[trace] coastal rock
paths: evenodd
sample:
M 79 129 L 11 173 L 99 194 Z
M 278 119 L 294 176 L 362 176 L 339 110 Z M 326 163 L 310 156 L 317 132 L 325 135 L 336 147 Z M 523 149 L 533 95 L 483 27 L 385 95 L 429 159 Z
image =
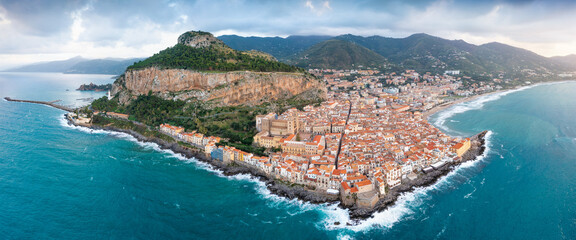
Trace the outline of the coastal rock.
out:
M 298 199 L 312 203 L 317 203 L 338 202 L 338 196 L 325 194 L 326 193 L 311 190 L 299 185 L 289 184 L 285 183 L 272 178 L 255 168 L 239 164 L 241 163 L 225 164 L 221 161 L 209 159 L 200 149 L 183 147 L 176 143 L 172 142 L 167 142 L 161 139 L 152 137 L 153 138 L 146 137 L 134 131 L 108 126 L 97 126 L 93 125 L 89 128 L 96 129 L 102 129 L 112 131 L 123 132 L 131 135 L 140 141 L 157 143 L 162 149 L 169 149 L 176 153 L 182 154 L 188 158 L 196 158 L 197 160 L 211 164 L 214 168 L 220 170 L 224 176 L 230 176 L 240 174 L 249 174 L 257 179 L 266 183 L 266 186 L 272 194 L 290 199 Z M 350 218 L 353 223 L 361 219 L 365 219 L 371 217 L 376 212 L 384 211 L 395 203 L 402 193 L 413 191 L 415 188 L 429 186 L 435 183 L 443 176 L 454 170 L 461 163 L 475 159 L 483 154 L 485 150 L 485 137 L 487 130 L 470 138 L 472 142 L 472 146 L 470 150 L 462 156 L 462 160 L 457 162 L 451 162 L 439 168 L 425 174 L 423 172 L 416 180 L 404 180 L 402 184 L 390 190 L 385 196 L 381 197 L 373 208 L 364 208 L 357 205 L 350 206 L 340 205 L 343 208 L 349 209 Z M 74 123 L 69 120 L 69 124 L 74 125 Z
M 314 96 L 324 98 L 326 93 L 325 86 L 317 79 L 309 75 L 301 73 L 267 72 L 256 72 L 242 71 L 219 73 L 200 72 L 181 69 L 162 69 L 152 67 L 139 70 L 129 70 L 114 83 L 111 93 L 113 95 L 119 94 L 121 103 L 125 104 L 136 96 L 152 93 L 166 99 L 178 99 L 183 100 L 194 98 L 207 101 L 211 100 L 222 105 L 259 104 L 280 99 L 286 99 L 305 92 L 312 92 Z
M 226 164 L 220 161 L 211 159 L 207 157 L 201 149 L 191 148 L 184 147 L 174 142 L 168 142 L 159 138 L 143 136 L 139 133 L 132 130 L 119 128 L 110 126 L 102 126 L 90 125 L 91 129 L 112 131 L 125 133 L 135 137 L 138 141 L 156 143 L 161 149 L 169 149 L 175 153 L 181 154 L 188 158 L 194 158 L 202 162 L 208 163 L 216 169 L 222 171 L 222 174 L 226 176 L 231 176 L 241 174 L 248 174 L 261 181 L 266 183 L 267 188 L 269 189 L 271 193 L 276 195 L 290 199 L 300 199 L 307 202 L 316 203 L 337 202 L 337 196 L 323 194 L 308 190 L 301 186 L 289 186 L 284 183 L 271 178 L 262 172 L 255 168 L 238 164 Z M 74 125 L 74 123 L 69 120 L 69 124 Z
M 351 219 L 365 219 L 373 216 L 373 213 L 383 211 L 394 204 L 401 195 L 403 193 L 412 191 L 416 188 L 429 186 L 435 184 L 439 179 L 452 171 L 459 165 L 464 162 L 474 160 L 485 152 L 485 137 L 488 131 L 484 131 L 470 138 L 472 142 L 471 148 L 462 156 L 462 160 L 458 162 L 451 162 L 426 174 L 422 173 L 414 180 L 404 179 L 400 185 L 392 189 L 384 196 L 380 198 L 375 207 L 371 209 L 361 208 L 356 205 L 349 207 Z M 347 207 L 342 205 L 341 205 L 343 207 Z
M 77 89 L 75 90 L 82 91 L 107 91 L 111 89 L 112 88 L 112 84 L 109 84 L 97 85 L 93 83 L 89 83 L 91 84 L 83 84 Z

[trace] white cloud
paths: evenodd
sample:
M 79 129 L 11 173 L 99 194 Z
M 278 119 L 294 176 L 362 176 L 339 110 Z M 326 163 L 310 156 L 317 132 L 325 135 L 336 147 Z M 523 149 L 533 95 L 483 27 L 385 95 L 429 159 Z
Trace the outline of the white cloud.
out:
M 4 25 L 8 25 L 12 22 L 6 17 L 6 10 L 0 6 L 0 26 Z
M 76 11 L 72 12 L 71 16 L 72 20 L 72 23 L 70 31 L 71 33 L 71 37 L 73 41 L 77 41 L 82 33 L 86 30 L 83 25 L 83 21 L 82 17 L 83 13 L 91 9 L 92 8 L 91 3 L 88 3 L 87 5 L 80 9 Z
M 313 13 L 317 15 L 322 15 L 326 12 L 332 9 L 329 1 L 317 2 L 311 0 L 308 0 L 305 2 L 305 6 Z
M 4 2 L 0 1 L 0 69 L 11 62 L 21 62 L 24 58 L 15 56 L 26 56 L 33 62 L 51 55 L 57 60 L 65 56 L 104 57 L 145 57 L 174 44 L 179 34 L 191 30 L 211 31 L 216 35 L 233 34 L 249 36 L 328 35 L 353 34 L 365 36 L 378 35 L 389 37 L 405 37 L 411 34 L 422 32 L 450 39 L 462 39 L 475 45 L 496 41 L 531 50 L 546 56 L 576 54 L 576 29 L 566 24 L 576 22 L 575 5 L 564 2 L 538 0 L 519 3 L 503 0 L 477 1 L 436 0 L 404 1 L 397 0 L 381 1 L 376 0 L 348 1 L 305 0 L 296 4 L 290 0 L 264 1 L 247 1 L 237 0 L 221 1 L 199 0 L 192 2 L 171 1 L 167 3 L 149 0 L 128 0 L 119 2 L 107 0 L 80 0 L 55 4 L 50 1 L 25 4 L 24 0 L 16 2 Z
M 308 0 L 307 2 L 306 0 L 305 6 L 309 8 L 310 10 L 315 11 L 315 8 L 312 2 L 313 1 Z

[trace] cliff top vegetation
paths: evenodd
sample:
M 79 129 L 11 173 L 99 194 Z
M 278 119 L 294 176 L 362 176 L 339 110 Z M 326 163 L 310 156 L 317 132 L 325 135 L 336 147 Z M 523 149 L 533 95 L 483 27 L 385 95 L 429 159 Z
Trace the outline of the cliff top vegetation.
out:
M 149 67 L 156 67 L 164 69 L 184 69 L 202 71 L 237 71 L 241 70 L 261 72 L 305 72 L 300 68 L 276 61 L 271 55 L 259 52 L 244 52 L 231 49 L 220 40 L 205 32 L 187 32 L 178 37 L 178 44 L 161 51 L 151 57 L 127 67 L 131 70 L 141 69 Z

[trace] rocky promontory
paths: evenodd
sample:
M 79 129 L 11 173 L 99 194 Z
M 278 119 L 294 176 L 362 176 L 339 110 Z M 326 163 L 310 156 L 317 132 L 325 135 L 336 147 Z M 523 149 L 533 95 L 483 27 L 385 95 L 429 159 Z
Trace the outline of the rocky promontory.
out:
M 75 90 L 82 91 L 107 91 L 112 89 L 112 84 L 107 84 L 97 85 L 93 83 L 89 83 L 91 84 L 83 84 L 77 89 Z
M 442 177 L 454 170 L 458 166 L 464 162 L 471 161 L 484 154 L 486 146 L 486 137 L 487 131 L 484 131 L 471 137 L 471 147 L 462 157 L 459 161 L 448 162 L 444 165 L 438 168 L 426 173 L 423 172 L 419 174 L 418 178 L 411 180 L 408 178 L 403 179 L 400 185 L 390 190 L 385 196 L 381 197 L 375 206 L 371 209 L 354 206 L 350 207 L 350 215 L 351 219 L 362 219 L 371 217 L 373 213 L 383 211 L 394 204 L 401 195 L 403 193 L 412 191 L 416 188 L 429 186 L 434 184 Z
M 222 105 L 259 104 L 280 99 L 286 99 L 307 92 L 313 92 L 316 97 L 325 98 L 325 86 L 317 79 L 309 75 L 302 73 L 276 72 L 262 72 L 240 71 L 217 73 L 203 72 L 181 69 L 162 69 L 155 67 L 150 67 L 145 69 L 129 70 L 119 79 L 114 83 L 111 93 L 114 97 L 117 93 L 121 104 L 127 103 L 135 96 L 148 94 L 150 92 L 165 99 L 177 99 L 184 100 L 192 98 L 207 101 L 214 101 Z
M 269 54 L 256 51 L 239 51 L 232 49 L 208 32 L 196 31 L 189 31 L 179 36 L 177 44 L 129 67 L 115 82 L 110 95 L 117 96 L 121 105 L 126 104 L 140 95 L 153 94 L 168 100 L 193 100 L 209 101 L 213 104 L 222 106 L 233 105 L 256 105 L 281 99 L 287 99 L 303 93 L 310 98 L 325 99 L 326 88 L 322 81 L 300 68 L 279 62 Z
M 169 142 L 159 138 L 153 137 L 147 137 L 135 131 L 111 126 L 90 125 L 81 125 L 95 130 L 96 129 L 120 132 L 126 133 L 136 138 L 138 141 L 155 143 L 163 149 L 169 149 L 175 153 L 181 154 L 188 158 L 194 158 L 202 162 L 208 163 L 216 169 L 220 170 L 224 176 L 231 176 L 239 174 L 248 174 L 265 183 L 271 193 L 283 197 L 290 199 L 299 199 L 308 202 L 317 204 L 324 203 L 336 203 L 340 200 L 338 195 L 331 195 L 324 192 L 318 192 L 302 186 L 289 183 L 276 179 L 255 168 L 248 165 L 243 165 L 242 162 L 235 162 L 227 164 L 223 162 L 206 156 L 203 150 L 195 148 L 191 148 L 183 146 L 175 142 Z M 390 190 L 386 195 L 381 197 L 377 203 L 373 208 L 367 208 L 356 205 L 351 206 L 340 203 L 341 207 L 349 210 L 350 218 L 354 220 L 365 219 L 371 217 L 374 213 L 383 211 L 394 204 L 403 193 L 412 191 L 416 188 L 429 186 L 434 184 L 442 177 L 454 170 L 458 166 L 464 162 L 474 160 L 485 152 L 486 144 L 486 138 L 487 130 L 470 138 L 471 142 L 471 147 L 458 161 L 448 162 L 444 165 L 431 171 L 424 173 L 420 173 L 416 179 L 411 180 L 407 178 L 403 179 L 400 185 Z M 68 118 L 71 125 L 76 124 Z

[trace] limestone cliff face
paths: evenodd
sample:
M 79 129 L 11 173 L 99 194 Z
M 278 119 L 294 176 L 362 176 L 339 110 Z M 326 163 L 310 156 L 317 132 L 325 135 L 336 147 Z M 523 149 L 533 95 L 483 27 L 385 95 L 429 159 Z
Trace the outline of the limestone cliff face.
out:
M 113 86 L 112 95 L 119 94 L 122 105 L 139 95 L 147 94 L 151 92 L 166 99 L 179 99 L 183 100 L 194 98 L 207 101 L 212 100 L 216 104 L 222 105 L 257 104 L 273 100 L 292 97 L 301 93 L 312 92 L 318 96 L 323 98 L 326 92 L 324 84 L 313 77 L 300 73 L 286 73 L 280 72 L 268 73 L 241 71 L 221 73 L 209 73 L 178 69 L 169 69 L 147 68 L 145 69 L 127 71 L 124 76 L 117 80 Z
M 215 37 L 210 33 L 206 32 L 195 31 L 191 31 L 183 34 L 178 38 L 178 43 L 186 45 L 191 47 L 198 48 L 205 48 L 210 46 L 214 44 L 222 46 L 226 45 L 220 40 Z

